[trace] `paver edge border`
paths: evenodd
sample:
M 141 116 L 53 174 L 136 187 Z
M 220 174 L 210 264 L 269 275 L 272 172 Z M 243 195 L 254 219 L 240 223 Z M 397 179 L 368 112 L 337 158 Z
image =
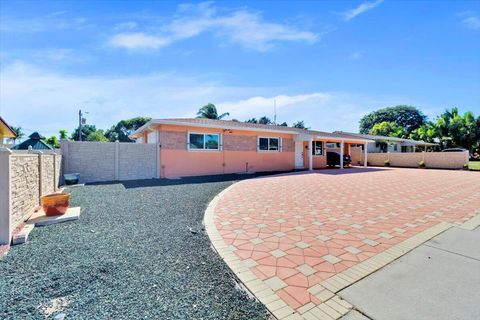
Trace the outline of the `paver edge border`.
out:
M 217 252 L 227 265 L 233 272 L 238 279 L 240 284 L 256 299 L 262 303 L 272 315 L 278 319 L 283 319 L 295 313 L 295 310 L 289 306 L 263 281 L 257 278 L 245 263 L 236 256 L 230 248 L 224 241 L 216 227 L 214 222 L 215 212 L 215 208 L 221 197 L 243 181 L 238 181 L 223 190 L 213 198 L 207 206 L 204 216 L 203 222 L 206 231 L 211 241 L 213 249 Z
M 207 234 L 211 240 L 213 249 L 217 252 L 238 279 L 240 284 L 256 299 L 263 303 L 269 312 L 278 319 L 312 319 L 327 320 L 338 319 L 344 316 L 353 308 L 351 304 L 338 295 L 340 291 L 375 272 L 401 257 L 427 241 L 453 227 L 457 227 L 468 230 L 472 230 L 480 226 L 480 213 L 462 224 L 458 225 L 447 222 L 441 222 L 397 244 L 382 252 L 347 269 L 310 288 L 308 291 L 322 301 L 319 305 L 307 304 L 295 310 L 289 306 L 263 281 L 257 278 L 243 262 L 238 258 L 224 241 L 215 225 L 215 208 L 221 197 L 243 181 L 238 181 L 223 190 L 212 199 L 206 208 L 203 221 Z

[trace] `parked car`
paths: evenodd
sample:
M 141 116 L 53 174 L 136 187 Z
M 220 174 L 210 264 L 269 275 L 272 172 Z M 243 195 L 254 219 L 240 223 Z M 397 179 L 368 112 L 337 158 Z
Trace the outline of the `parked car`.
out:
M 441 151 L 444 152 L 464 152 L 468 150 L 461 148 L 448 148 Z
M 340 153 L 338 152 L 332 151 L 328 151 L 327 154 L 327 166 L 331 167 L 333 166 L 340 165 Z M 350 155 L 346 154 L 344 154 L 343 157 L 343 162 L 344 166 L 348 166 L 350 165 L 352 161 Z

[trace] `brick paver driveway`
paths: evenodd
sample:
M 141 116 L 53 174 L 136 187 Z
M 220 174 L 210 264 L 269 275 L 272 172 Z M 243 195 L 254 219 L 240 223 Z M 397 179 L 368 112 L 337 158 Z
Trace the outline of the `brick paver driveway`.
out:
M 480 212 L 480 174 L 475 172 L 389 168 L 327 170 L 247 180 L 238 183 L 221 196 L 214 210 L 214 223 L 222 239 L 258 279 L 269 286 L 285 303 L 295 310 L 307 305 L 314 306 L 322 302 L 312 289 L 317 284 L 443 221 L 458 224 L 465 222 Z

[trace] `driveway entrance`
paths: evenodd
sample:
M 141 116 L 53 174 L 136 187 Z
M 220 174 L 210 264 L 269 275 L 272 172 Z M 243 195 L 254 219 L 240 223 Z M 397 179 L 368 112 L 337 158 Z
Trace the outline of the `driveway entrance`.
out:
M 279 305 L 285 305 L 286 314 L 302 314 L 331 298 L 338 288 L 351 284 L 364 273 L 385 264 L 453 225 L 460 225 L 480 213 L 480 173 L 459 171 L 386 168 L 357 168 L 341 170 L 324 170 L 248 180 L 237 183 L 221 195 L 215 205 L 212 220 L 221 240 L 233 253 L 236 261 L 252 274 L 245 281 L 256 281 L 257 286 L 265 285 L 273 291 Z M 213 238 L 214 246 L 219 242 Z M 206 215 L 207 231 L 209 226 Z

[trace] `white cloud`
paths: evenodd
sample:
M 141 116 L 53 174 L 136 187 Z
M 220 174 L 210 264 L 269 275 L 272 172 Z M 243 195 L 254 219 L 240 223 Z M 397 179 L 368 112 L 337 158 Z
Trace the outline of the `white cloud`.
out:
M 461 18 L 460 22 L 466 27 L 470 29 L 476 30 L 480 30 L 480 17 L 477 15 L 472 11 L 466 11 L 456 14 L 461 17 Z
M 260 13 L 244 9 L 222 14 L 218 13 L 220 10 L 214 7 L 209 3 L 203 3 L 196 5 L 181 5 L 176 16 L 166 23 L 156 28 L 159 32 L 147 34 L 143 33 L 122 33 L 114 35 L 108 42 L 115 47 L 130 49 L 157 49 L 163 46 L 182 40 L 194 37 L 208 32 L 225 41 L 239 44 L 248 49 L 262 51 L 270 49 L 277 43 L 282 41 L 314 43 L 325 33 L 331 30 L 325 30 L 320 33 L 316 33 L 301 30 L 291 25 L 269 22 L 265 21 Z
M 184 77 L 175 73 L 154 73 L 146 75 L 119 77 L 74 76 L 38 68 L 19 62 L 3 68 L 0 78 L 0 114 L 13 125 L 40 132 L 45 135 L 56 134 L 60 128 L 64 128 L 71 131 L 77 124 L 78 109 L 89 111 L 87 122 L 105 130 L 120 120 L 136 116 L 148 116 L 156 118 L 179 117 L 194 117 L 199 107 L 209 102 L 215 103 L 221 113 L 230 111 L 230 118 L 245 120 L 253 117 L 258 118 L 265 115 L 273 119 L 273 105 L 275 99 L 277 107 L 277 121 L 291 124 L 295 121 L 304 120 L 309 127 L 324 131 L 344 130 L 349 131 L 357 131 L 359 119 L 366 113 L 380 107 L 405 103 L 416 103 L 403 97 L 379 96 L 372 96 L 342 92 L 326 92 L 290 93 L 274 87 L 239 87 L 231 86 L 203 77 Z
M 134 49 L 138 50 L 153 49 L 157 49 L 163 46 L 167 45 L 172 41 L 169 39 L 156 36 L 148 35 L 144 33 L 139 32 L 137 33 L 121 33 L 114 36 L 109 40 L 109 45 L 113 47 L 118 47 L 127 49 L 131 50 Z
M 379 5 L 384 1 L 382 0 L 375 0 L 377 1 L 369 2 L 365 2 L 361 4 L 357 7 L 346 11 L 342 13 L 343 18 L 346 22 L 356 17 L 361 14 L 373 9 Z
M 354 52 L 348 56 L 348 59 L 351 60 L 357 60 L 361 59 L 364 55 L 364 52 L 362 51 L 356 51 Z

